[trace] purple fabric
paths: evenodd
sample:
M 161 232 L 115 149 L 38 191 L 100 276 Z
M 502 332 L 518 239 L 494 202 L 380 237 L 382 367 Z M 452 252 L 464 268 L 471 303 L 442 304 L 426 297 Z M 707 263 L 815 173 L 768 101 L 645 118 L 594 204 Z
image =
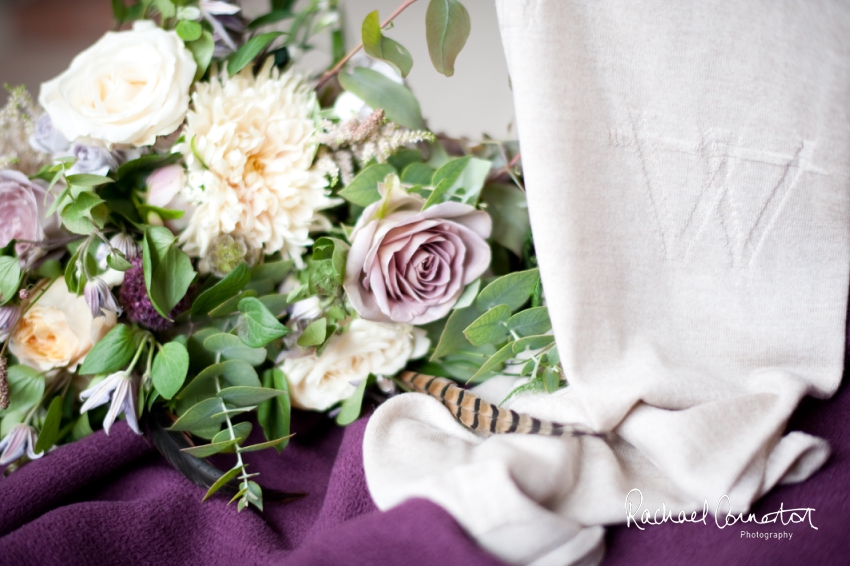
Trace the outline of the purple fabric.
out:
M 248 454 L 248 459 L 265 484 L 276 489 L 309 492 L 309 497 L 286 505 L 268 504 L 264 515 L 249 510 L 240 514 L 220 496 L 201 504 L 202 491 L 180 476 L 141 438 L 132 434 L 123 422 L 116 425 L 110 438 L 99 432 L 82 441 L 57 450 L 0 481 L 0 564 L 31 565 L 191 564 L 384 565 L 394 564 L 497 565 L 502 563 L 479 549 L 444 510 L 424 500 L 414 500 L 386 513 L 377 512 L 368 494 L 363 473 L 361 446 L 366 419 L 340 430 L 320 416 L 300 413 L 295 424 L 297 436 L 280 457 L 273 451 Z M 792 532 L 792 540 L 741 539 L 739 526 L 719 530 L 714 524 L 648 526 L 645 531 L 619 526 L 608 530 L 606 566 L 702 564 L 845 564 L 850 544 L 844 528 L 850 520 L 850 395 L 844 386 L 831 401 L 805 400 L 788 428 L 804 430 L 830 440 L 834 453 L 823 469 L 805 483 L 777 488 L 754 507 L 759 514 L 796 507 L 813 507 L 814 531 L 807 525 L 744 526 L 749 532 Z
M 115 425 L 109 438 L 101 431 L 75 444 L 62 447 L 0 481 L 0 564 L 31 565 L 74 564 L 99 565 L 158 564 L 181 565 L 285 564 L 292 565 L 461 564 L 495 566 L 502 564 L 478 548 L 444 510 L 424 500 L 413 500 L 385 514 L 377 511 L 366 489 L 361 450 L 365 418 L 342 430 L 326 419 L 299 413 L 294 441 L 280 456 L 272 450 L 245 455 L 266 486 L 282 490 L 309 492 L 307 498 L 285 505 L 268 503 L 264 514 L 227 507 L 227 498 L 217 496 L 201 504 L 204 492 L 172 469 L 144 439 L 133 434 L 123 421 Z

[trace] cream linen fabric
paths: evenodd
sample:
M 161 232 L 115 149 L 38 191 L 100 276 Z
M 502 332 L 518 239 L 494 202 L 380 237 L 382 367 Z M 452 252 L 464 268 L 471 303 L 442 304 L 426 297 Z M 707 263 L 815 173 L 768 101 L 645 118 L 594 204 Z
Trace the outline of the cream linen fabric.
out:
M 364 449 L 367 482 L 378 507 L 389 508 L 411 497 L 426 497 L 443 506 L 486 548 L 507 561 L 520 564 L 593 564 L 602 557 L 602 525 L 625 521 L 625 498 L 632 488 L 641 489 L 644 509 L 702 509 L 705 498 L 711 511 L 725 494 L 740 512 L 777 483 L 803 481 L 823 463 L 830 453 L 826 442 L 799 432 L 782 436 L 787 419 L 803 396 L 830 397 L 838 387 L 842 371 L 848 283 L 850 218 L 850 4 L 840 1 L 737 0 L 733 1 L 496 0 L 513 88 L 533 230 L 556 339 L 571 386 L 553 395 L 523 396 L 509 404 L 513 409 L 558 422 L 580 422 L 618 436 L 611 444 L 594 438 L 479 437 L 463 428 L 438 402 L 420 394 L 402 394 L 379 408 L 368 425 Z M 511 384 L 504 377 L 486 385 L 483 394 L 497 400 Z

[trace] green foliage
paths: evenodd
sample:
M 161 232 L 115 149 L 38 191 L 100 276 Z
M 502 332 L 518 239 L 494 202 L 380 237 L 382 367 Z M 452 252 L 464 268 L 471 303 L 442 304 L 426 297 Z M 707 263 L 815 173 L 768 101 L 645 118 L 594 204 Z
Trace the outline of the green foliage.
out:
M 197 22 L 190 20 L 181 20 L 176 26 L 175 30 L 179 37 L 185 42 L 190 42 L 198 40 L 201 37 L 203 30 L 202 26 Z
M 189 366 L 189 355 L 184 345 L 178 342 L 169 342 L 163 346 L 161 350 L 154 359 L 152 367 L 152 382 L 158 393 L 165 399 L 171 399 L 181 388 L 186 378 Z
M 118 324 L 105 336 L 94 345 L 87 355 L 79 371 L 82 375 L 111 373 L 123 369 L 130 363 L 137 349 L 139 334 L 127 325 Z
M 415 162 L 409 164 L 403 168 L 400 179 L 402 183 L 413 185 L 430 185 L 435 172 L 435 169 L 425 163 Z
M 152 226 L 145 230 L 142 248 L 143 252 L 144 278 L 150 300 L 157 312 L 165 318 L 170 320 L 169 313 L 185 295 L 196 275 L 189 257 L 175 245 L 175 237 L 167 228 Z
M 522 257 L 526 238 L 530 230 L 530 224 L 525 194 L 515 186 L 499 184 L 486 184 L 481 194 L 481 199 L 487 206 L 487 211 L 493 220 L 492 239 L 518 256 Z
M 246 286 L 251 279 L 251 273 L 246 263 L 243 262 L 239 264 L 221 280 L 212 287 L 206 290 L 197 297 L 194 301 L 191 310 L 192 314 L 206 314 L 229 299 L 233 297 Z
M 539 279 L 539 273 L 538 268 L 516 272 L 503 276 L 492 282 L 483 289 L 476 300 L 476 307 L 483 312 L 501 304 L 507 305 L 513 311 L 519 308 L 528 301 Z
M 321 344 L 325 341 L 327 332 L 327 320 L 324 318 L 319 318 L 308 325 L 298 339 L 297 344 L 303 347 L 316 346 Z
M 395 82 L 376 71 L 361 67 L 356 67 L 351 74 L 341 72 L 338 77 L 340 83 L 344 89 L 354 94 L 366 102 L 371 108 L 383 108 L 387 118 L 393 122 L 410 129 L 421 129 L 425 127 L 419 103 L 411 91 L 405 86 Z
M 169 430 L 176 431 L 192 431 L 193 429 L 204 428 L 214 425 L 218 425 L 226 420 L 225 415 L 221 414 L 223 401 L 216 397 L 203 400 L 191 407 L 175 421 Z
M 42 452 L 47 450 L 55 444 L 59 440 L 60 426 L 62 415 L 63 400 L 61 396 L 55 396 L 50 404 L 47 413 L 35 446 L 35 452 Z
M 91 191 L 83 191 L 75 199 L 62 209 L 60 214 L 65 228 L 74 233 L 86 235 L 90 234 L 95 228 L 102 229 L 105 225 L 109 212 L 103 200 Z
M 258 387 L 235 386 L 222 389 L 216 396 L 230 404 L 240 407 L 254 406 L 262 402 L 282 394 L 282 392 L 275 389 Z
M 236 466 L 221 476 L 209 489 L 203 498 L 202 501 L 206 500 L 227 484 L 231 480 L 235 478 L 239 473 L 243 471 L 244 466 Z
M 289 437 L 290 431 L 290 423 L 291 405 L 288 381 L 280 368 L 273 368 L 263 372 L 262 381 L 263 387 L 278 390 L 281 394 L 271 399 L 260 403 L 257 410 L 257 418 L 268 441 Z M 288 440 L 274 445 L 280 453 L 285 446 Z
M 377 184 L 386 181 L 387 176 L 396 173 L 396 169 L 388 163 L 376 163 L 366 167 L 343 189 L 339 192 L 339 196 L 354 204 L 365 207 L 380 200 L 381 196 L 377 188 Z
M 480 312 L 474 307 L 469 307 L 453 310 L 447 321 L 433 354 L 430 359 L 435 361 L 453 352 L 465 349 L 465 346 L 472 346 L 467 339 L 463 331 L 480 316 Z
M 507 322 L 507 328 L 522 337 L 543 334 L 551 329 L 551 322 L 549 318 L 547 307 L 534 307 L 517 313 L 510 318 Z
M 252 279 L 269 279 L 274 283 L 280 283 L 291 273 L 294 263 L 292 260 L 278 260 L 258 264 L 251 268 L 251 275 Z
M 353 394 L 342 402 L 340 411 L 336 418 L 336 423 L 343 426 L 353 423 L 360 415 L 363 399 L 366 388 L 374 382 L 374 376 L 370 375 L 368 378 L 361 381 L 356 388 Z
M 236 327 L 238 336 L 244 343 L 252 347 L 260 348 L 272 341 L 282 337 L 291 331 L 277 320 L 277 319 L 261 301 L 256 298 L 243 298 L 238 304 L 238 308 L 241 314 Z
M 453 76 L 455 60 L 467 41 L 471 28 L 469 14 L 463 5 L 456 0 L 431 0 L 426 11 L 426 37 L 431 60 L 436 70 L 446 76 Z
M 193 41 L 188 42 L 186 46 L 192 54 L 197 67 L 194 79 L 196 81 L 203 77 L 209 67 L 213 57 L 215 45 L 213 36 L 208 30 L 203 30 L 199 38 Z
M 234 53 L 230 57 L 227 64 L 227 73 L 232 76 L 240 71 L 246 66 L 265 49 L 277 38 L 284 34 L 281 32 L 269 32 L 255 36 L 250 39 Z
M 4 304 L 16 296 L 20 282 L 21 276 L 20 262 L 17 258 L 3 255 L 0 259 L 0 304 Z
M 494 344 L 504 341 L 508 336 L 507 322 L 511 315 L 511 309 L 506 305 L 502 304 L 494 307 L 483 314 L 478 318 L 464 330 L 464 334 L 472 345 L 480 345 L 489 343 Z
M 430 184 L 436 187 L 434 192 L 425 207 L 448 200 L 456 200 L 469 204 L 475 204 L 492 166 L 490 161 L 469 156 L 450 160 L 438 169 L 432 177 Z
M 0 411 L 0 416 L 4 417 L 10 414 L 26 412 L 36 405 L 41 399 L 45 389 L 45 379 L 43 374 L 28 366 L 22 365 L 13 365 L 8 368 L 7 378 L 9 386 L 10 403 L 7 409 Z
M 407 49 L 397 42 L 383 35 L 377 9 L 367 15 L 363 21 L 361 28 L 362 40 L 364 50 L 368 55 L 391 65 L 405 78 L 413 67 L 413 60 Z
M 220 452 L 225 451 L 233 447 L 238 441 L 238 439 L 230 439 L 216 442 L 215 441 L 208 444 L 190 447 L 181 449 L 181 451 L 199 458 L 205 458 Z
M 294 17 L 294 14 L 288 9 L 283 9 L 281 10 L 275 10 L 256 18 L 247 24 L 247 29 L 250 30 L 258 29 L 264 26 L 276 23 L 280 21 Z
M 208 337 L 204 342 L 204 347 L 210 351 L 220 353 L 225 360 L 242 360 L 247 362 L 253 366 L 261 365 L 266 358 L 266 350 L 263 348 L 256 348 L 248 346 L 240 339 L 232 334 L 222 333 L 218 333 Z

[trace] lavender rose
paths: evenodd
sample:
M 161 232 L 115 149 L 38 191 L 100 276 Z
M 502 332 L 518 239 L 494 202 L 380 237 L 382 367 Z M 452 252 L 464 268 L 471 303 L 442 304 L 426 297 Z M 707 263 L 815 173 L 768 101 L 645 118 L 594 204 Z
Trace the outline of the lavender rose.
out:
M 66 139 L 64 135 L 55 128 L 49 114 L 44 114 L 36 121 L 34 133 L 29 141 L 30 145 L 38 151 L 52 155 L 66 153 L 71 143 Z
M 416 325 L 431 322 L 446 315 L 460 296 L 465 286 L 481 276 L 490 264 L 490 248 L 485 240 L 491 233 L 491 220 L 488 214 L 469 205 L 455 202 L 445 202 L 422 210 L 425 200 L 420 196 L 406 193 L 400 186 L 397 177 L 391 176 L 385 184 L 378 183 L 383 199 L 366 208 L 357 223 L 351 236 L 352 245 L 348 256 L 344 286 L 350 301 L 359 315 L 368 320 L 402 322 Z
M 76 162 L 68 171 L 69 175 L 84 173 L 104 176 L 111 170 L 117 169 L 118 165 L 117 159 L 113 156 L 111 152 L 103 147 L 76 142 L 71 146 L 71 155 L 76 158 Z
M 0 248 L 8 245 L 11 240 L 39 241 L 57 231 L 60 226 L 59 218 L 55 214 L 48 218 L 44 219 L 44 213 L 51 203 L 53 199 L 50 194 L 45 201 L 46 190 L 43 186 L 29 180 L 24 174 L 11 170 L 0 170 Z

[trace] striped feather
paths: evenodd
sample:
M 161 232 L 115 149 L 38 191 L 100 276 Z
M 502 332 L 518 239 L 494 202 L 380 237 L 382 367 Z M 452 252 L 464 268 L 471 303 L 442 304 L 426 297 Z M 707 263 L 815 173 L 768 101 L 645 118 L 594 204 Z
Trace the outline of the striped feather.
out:
M 533 434 L 548 436 L 560 436 L 564 435 L 579 436 L 589 435 L 607 437 L 581 428 L 576 425 L 566 425 L 545 421 L 486 402 L 448 379 L 414 372 L 406 371 L 399 374 L 399 379 L 406 387 L 413 391 L 427 394 L 441 401 L 446 408 L 465 426 L 474 431 L 485 434 L 502 434 L 506 433 Z

